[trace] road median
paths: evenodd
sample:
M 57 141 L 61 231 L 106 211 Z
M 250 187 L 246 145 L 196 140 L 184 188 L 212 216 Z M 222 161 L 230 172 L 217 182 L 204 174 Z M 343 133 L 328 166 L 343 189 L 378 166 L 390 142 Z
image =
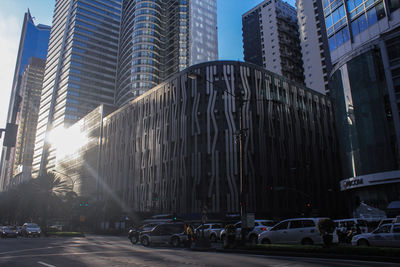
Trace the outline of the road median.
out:
M 357 260 L 380 261 L 400 263 L 400 248 L 364 247 L 340 246 L 335 246 L 328 248 L 322 246 L 284 245 L 277 245 L 273 244 L 271 245 L 252 245 L 234 248 L 235 249 L 217 249 L 217 252 L 234 253 L 239 253 L 263 255 L 280 256 L 306 257 L 319 258 L 328 258 L 336 259 Z

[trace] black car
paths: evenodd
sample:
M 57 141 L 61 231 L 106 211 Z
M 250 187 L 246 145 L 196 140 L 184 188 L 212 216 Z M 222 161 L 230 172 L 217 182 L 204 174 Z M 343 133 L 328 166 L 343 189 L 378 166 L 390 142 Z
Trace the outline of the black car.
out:
M 7 238 L 11 237 L 16 238 L 18 236 L 18 232 L 16 227 L 12 226 L 4 226 L 0 228 L 1 237 L 3 238 Z
M 176 247 L 180 245 L 181 242 L 185 242 L 186 238 L 184 223 L 179 222 L 177 223 L 166 223 L 158 225 L 149 231 L 144 231 L 140 233 L 139 237 L 141 242 L 143 246 L 148 246 L 152 244 L 171 244 Z

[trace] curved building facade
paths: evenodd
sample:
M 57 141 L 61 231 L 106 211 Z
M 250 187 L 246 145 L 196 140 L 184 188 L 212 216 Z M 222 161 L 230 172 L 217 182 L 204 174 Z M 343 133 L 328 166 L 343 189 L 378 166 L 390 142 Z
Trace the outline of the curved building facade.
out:
M 122 8 L 122 15 L 116 87 L 115 104 L 121 106 L 131 100 L 157 85 L 168 77 L 194 64 L 218 59 L 218 50 L 216 20 L 216 0 L 124 0 Z
M 240 102 L 237 96 L 242 93 L 245 100 L 242 107 L 242 121 L 246 134 L 243 138 L 243 196 L 247 211 L 256 213 L 260 216 L 278 217 L 312 215 L 337 216 L 342 206 L 337 196 L 340 172 L 332 105 L 329 99 L 325 96 L 253 64 L 233 61 L 216 61 L 195 65 L 173 76 L 103 119 L 99 169 L 93 177 L 101 177 L 106 193 L 113 192 L 134 212 L 173 213 L 197 213 L 201 211 L 202 203 L 207 202 L 209 213 L 225 214 L 239 212 L 240 186 L 240 152 L 237 134 L 240 128 Z
M 400 6 L 398 1 L 371 1 L 361 0 L 331 1 L 325 0 L 323 4 L 326 24 L 333 65 L 329 83 L 331 96 L 335 105 L 336 118 L 344 178 L 341 182 L 341 189 L 349 195 L 350 211 L 354 210 L 360 202 L 385 210 L 392 201 L 400 200 L 400 159 L 399 155 L 400 139 L 400 118 L 399 114 L 400 100 L 400 33 Z

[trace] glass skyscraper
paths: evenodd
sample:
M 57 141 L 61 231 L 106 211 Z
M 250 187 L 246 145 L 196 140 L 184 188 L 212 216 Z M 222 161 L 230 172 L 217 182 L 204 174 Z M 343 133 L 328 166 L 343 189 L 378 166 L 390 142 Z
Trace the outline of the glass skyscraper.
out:
M 135 0 L 133 1 L 123 1 L 118 66 L 118 72 L 116 86 L 115 104 L 119 106 L 140 95 L 158 84 L 170 76 L 194 64 L 218 59 L 217 20 L 217 13 L 216 0 Z
M 344 176 L 341 185 L 342 190 L 349 193 L 354 209 L 360 201 L 385 210 L 390 202 L 400 200 L 400 117 L 399 113 L 400 99 L 400 6 L 399 0 L 322 0 L 323 9 L 333 69 L 330 74 L 329 87 L 335 106 L 336 119 L 343 171 Z
M 8 123 L 12 123 L 19 124 L 19 116 L 18 116 L 23 98 L 21 91 L 21 81 L 25 68 L 29 62 L 30 58 L 34 57 L 45 60 L 46 58 L 50 33 L 50 26 L 40 24 L 35 26 L 35 24 L 29 10 L 25 14 L 22 29 L 16 63 L 9 106 L 7 120 Z M 0 190 L 6 188 L 11 181 L 13 173 L 14 158 L 15 148 L 11 148 L 3 147 L 0 166 L 1 171 L 0 178 Z
M 56 0 L 55 6 L 44 80 L 41 98 L 35 148 L 33 162 L 33 176 L 37 176 L 44 169 L 51 169 L 55 162 L 55 152 L 50 148 L 51 134 L 57 127 L 62 128 L 70 126 L 102 103 L 113 104 L 117 61 L 121 8 L 121 0 Z

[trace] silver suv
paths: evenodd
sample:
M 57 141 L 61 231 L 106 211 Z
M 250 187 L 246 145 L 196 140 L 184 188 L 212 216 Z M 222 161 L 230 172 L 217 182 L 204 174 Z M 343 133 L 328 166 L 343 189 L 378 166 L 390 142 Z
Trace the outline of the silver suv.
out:
M 262 232 L 258 237 L 258 242 L 262 244 L 301 244 L 306 245 L 321 244 L 323 243 L 322 238 L 317 228 L 318 222 L 323 218 L 296 218 L 282 221 L 277 224 L 267 231 Z M 338 239 L 335 230 L 333 233 L 333 243 L 337 243 Z
M 218 223 L 206 223 L 208 224 L 204 224 L 204 235 L 205 237 L 210 239 L 211 242 L 215 242 L 219 239 L 220 233 L 224 228 L 222 224 Z M 202 224 L 195 229 L 195 233 L 197 237 L 200 237 L 202 234 Z
M 181 241 L 182 243 L 186 237 L 185 232 L 184 223 L 168 223 L 160 224 L 153 228 L 152 230 L 140 232 L 139 240 L 143 246 L 149 246 L 152 244 L 171 244 L 176 247 L 180 245 Z
M 254 228 L 250 229 L 250 232 L 247 234 L 246 239 L 253 243 L 257 243 L 258 237 L 259 234 L 270 229 L 274 224 L 274 221 L 270 220 L 262 219 L 258 219 L 254 221 Z M 240 239 L 241 233 L 241 221 L 238 222 L 233 225 L 236 229 L 236 239 Z M 226 236 L 225 230 L 222 230 L 220 234 L 220 238 L 223 242 Z

